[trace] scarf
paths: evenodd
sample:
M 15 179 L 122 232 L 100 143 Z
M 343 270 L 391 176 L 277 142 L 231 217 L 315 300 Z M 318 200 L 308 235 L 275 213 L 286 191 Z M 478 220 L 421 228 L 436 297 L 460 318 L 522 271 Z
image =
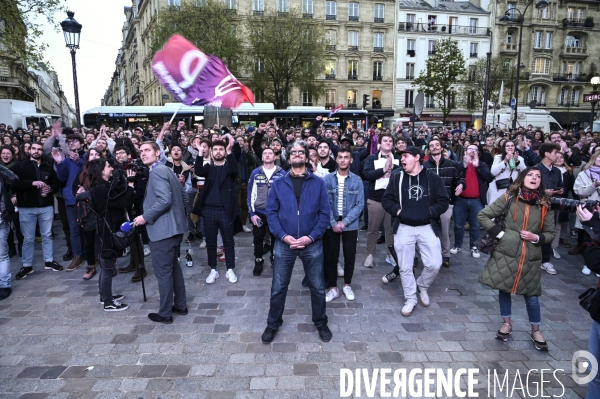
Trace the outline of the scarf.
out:
M 586 175 L 594 182 L 600 180 L 600 166 L 592 165 L 591 167 L 585 170 Z
M 533 190 L 524 187 L 520 189 L 519 190 L 519 197 L 529 204 L 532 205 L 538 204 L 540 199 L 539 192 L 538 190 Z

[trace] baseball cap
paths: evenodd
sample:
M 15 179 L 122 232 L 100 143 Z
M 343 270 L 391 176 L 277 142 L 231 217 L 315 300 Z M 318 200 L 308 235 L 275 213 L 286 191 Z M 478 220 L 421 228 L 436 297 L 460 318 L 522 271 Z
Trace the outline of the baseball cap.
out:
M 344 142 L 348 142 L 351 146 L 354 145 L 354 144 L 351 138 L 350 138 L 346 136 L 345 136 L 340 139 L 340 144 Z
M 255 128 L 252 126 L 250 126 L 246 129 L 248 133 L 254 132 Z
M 399 154 L 408 153 L 414 156 L 419 155 L 421 160 L 423 159 L 423 153 L 421 149 L 417 147 L 413 146 L 409 146 L 405 149 L 397 152 Z

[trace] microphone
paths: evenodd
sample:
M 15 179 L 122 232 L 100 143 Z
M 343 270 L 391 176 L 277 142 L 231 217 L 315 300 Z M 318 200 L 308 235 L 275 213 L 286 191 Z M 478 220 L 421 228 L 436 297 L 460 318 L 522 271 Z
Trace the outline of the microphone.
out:
M 134 227 L 134 223 L 132 222 L 125 222 L 120 226 L 120 230 L 123 232 L 127 232 L 131 231 Z

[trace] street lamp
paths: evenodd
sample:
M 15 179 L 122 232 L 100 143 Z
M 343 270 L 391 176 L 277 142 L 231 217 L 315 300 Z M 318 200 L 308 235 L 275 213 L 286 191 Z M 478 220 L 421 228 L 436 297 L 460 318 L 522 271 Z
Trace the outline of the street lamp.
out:
M 520 27 L 517 60 L 517 68 L 515 83 L 515 100 L 514 116 L 512 124 L 512 129 L 516 129 L 519 91 L 520 68 L 521 62 L 522 38 L 524 20 L 528 7 L 532 4 L 534 0 L 529 0 L 522 14 L 518 9 L 514 8 L 509 9 L 499 20 L 500 22 L 518 23 Z M 545 0 L 538 0 L 534 6 L 538 9 L 543 9 L 548 6 L 548 2 Z M 519 15 L 518 19 L 514 19 L 513 12 L 517 12 Z
M 594 95 L 598 94 L 598 86 L 600 83 L 600 77 L 596 76 L 593 76 L 590 82 L 592 85 L 592 94 Z M 590 132 L 593 132 L 594 112 L 595 106 L 597 103 L 597 101 L 591 101 L 591 106 L 590 127 Z
M 74 86 L 75 102 L 78 128 L 81 130 L 81 116 L 79 102 L 77 78 L 75 55 L 76 50 L 79 48 L 80 34 L 82 27 L 74 18 L 74 12 L 67 11 L 68 18 L 60 23 L 64 34 L 66 45 L 70 50 L 72 59 L 72 63 Z

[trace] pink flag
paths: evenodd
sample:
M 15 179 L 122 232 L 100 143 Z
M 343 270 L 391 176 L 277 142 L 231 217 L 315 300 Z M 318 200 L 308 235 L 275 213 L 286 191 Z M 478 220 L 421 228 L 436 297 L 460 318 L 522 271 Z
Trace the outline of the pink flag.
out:
M 343 108 L 343 104 L 339 104 L 330 110 L 328 117 L 330 117 L 337 112 Z
M 245 102 L 254 103 L 254 97 L 250 89 L 239 82 L 231 73 L 222 61 L 213 55 L 208 56 L 202 52 L 190 42 L 180 35 L 173 35 L 161 50 L 154 55 L 152 66 L 153 71 L 159 82 L 164 87 L 179 101 L 186 105 L 208 105 L 229 108 L 235 108 Z

